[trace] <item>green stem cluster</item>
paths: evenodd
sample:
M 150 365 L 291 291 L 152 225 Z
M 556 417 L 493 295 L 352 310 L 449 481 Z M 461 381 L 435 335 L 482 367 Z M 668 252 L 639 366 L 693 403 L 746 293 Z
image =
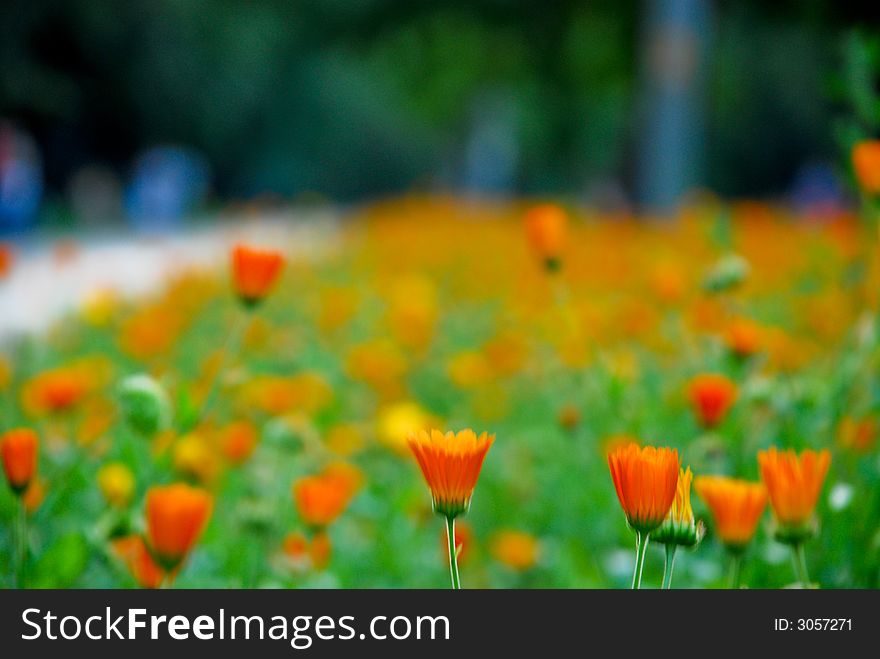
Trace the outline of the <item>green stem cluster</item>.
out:
M 671 543 L 665 544 L 665 558 L 664 571 L 661 589 L 671 589 L 671 584 L 674 567 L 677 545 Z
M 452 588 L 457 590 L 461 588 L 457 559 L 458 559 L 455 543 L 455 524 L 453 516 L 446 516 L 446 527 L 448 544 L 450 571 L 452 584 Z
M 640 589 L 642 575 L 647 549 L 649 542 L 649 534 L 637 531 L 636 559 L 631 589 Z
M 804 543 L 800 542 L 792 545 L 794 567 L 797 580 L 798 580 L 803 588 L 810 588 L 810 580 L 807 567 L 804 547 Z

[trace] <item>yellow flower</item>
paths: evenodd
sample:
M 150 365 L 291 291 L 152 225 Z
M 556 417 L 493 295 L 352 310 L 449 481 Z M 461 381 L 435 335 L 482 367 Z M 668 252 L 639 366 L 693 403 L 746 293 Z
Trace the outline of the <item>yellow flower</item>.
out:
M 221 466 L 217 452 L 208 440 L 201 433 L 191 433 L 179 439 L 173 448 L 173 466 L 178 472 L 202 482 L 209 482 L 217 475 Z
M 102 494 L 107 502 L 114 507 L 123 508 L 129 504 L 133 496 L 135 488 L 135 479 L 133 474 L 127 466 L 115 461 L 104 466 L 98 471 L 97 478 L 98 484 Z
M 660 527 L 652 533 L 651 539 L 662 544 L 670 544 L 691 547 L 700 542 L 704 533 L 704 526 L 695 522 L 690 500 L 690 492 L 693 475 L 689 466 L 686 470 L 680 469 L 675 497 L 669 512 Z
M 408 454 L 409 450 L 407 442 L 408 436 L 415 431 L 426 430 L 436 423 L 436 418 L 414 401 L 403 401 L 383 407 L 377 415 L 377 437 L 380 443 L 401 454 Z

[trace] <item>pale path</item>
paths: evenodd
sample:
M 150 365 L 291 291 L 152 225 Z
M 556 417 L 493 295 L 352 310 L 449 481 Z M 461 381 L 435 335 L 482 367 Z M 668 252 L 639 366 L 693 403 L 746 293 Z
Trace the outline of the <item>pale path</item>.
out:
M 228 267 L 230 246 L 240 241 L 281 249 L 291 258 L 314 259 L 333 247 L 340 215 L 332 210 L 280 212 L 262 215 L 258 220 L 251 217 L 223 216 L 206 227 L 155 236 L 86 234 L 76 237 L 75 247 L 69 250 L 59 246 L 70 240 L 35 240 L 33 244 L 17 250 L 12 271 L 0 284 L 0 344 L 22 333 L 39 333 L 64 314 L 81 307 L 84 301 L 97 292 L 109 289 L 124 297 L 144 295 L 159 288 L 173 274 L 193 267 L 220 269 Z

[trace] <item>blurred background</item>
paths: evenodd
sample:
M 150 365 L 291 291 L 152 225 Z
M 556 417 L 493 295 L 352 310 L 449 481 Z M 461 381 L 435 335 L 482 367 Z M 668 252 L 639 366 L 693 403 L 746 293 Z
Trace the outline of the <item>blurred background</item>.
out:
M 866 108 L 857 127 L 848 124 L 862 98 L 872 99 L 868 71 L 878 51 L 869 31 L 880 11 L 868 4 L 804 0 L 779 2 L 683 0 L 517 2 L 512 0 L 306 0 L 217 0 L 209 5 L 191 0 L 7 0 L 0 8 L 0 230 L 10 235 L 37 226 L 72 226 L 128 223 L 139 228 L 162 228 L 195 211 L 230 202 L 359 202 L 411 190 L 468 192 L 482 195 L 563 194 L 602 208 L 670 209 L 690 190 L 706 189 L 727 197 L 790 197 L 797 203 L 832 203 L 840 198 L 842 172 L 834 166 L 854 131 L 876 128 L 877 107 Z

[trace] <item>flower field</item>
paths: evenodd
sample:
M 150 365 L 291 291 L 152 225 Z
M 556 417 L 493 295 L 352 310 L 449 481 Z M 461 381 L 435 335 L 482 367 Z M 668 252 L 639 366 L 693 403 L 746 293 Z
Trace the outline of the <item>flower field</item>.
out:
M 877 451 L 880 272 L 875 236 L 855 214 L 815 219 L 762 203 L 698 200 L 667 221 L 615 216 L 555 205 L 408 196 L 351 211 L 325 255 L 299 259 L 293 245 L 247 246 L 216 255 L 215 268 L 180 269 L 153 295 L 128 297 L 110 289 L 94 293 L 43 335 L 22 338 L 4 349 L 1 372 L 5 484 L 0 489 L 0 575 L 5 585 L 31 587 L 298 587 L 448 588 L 450 545 L 465 588 L 590 588 L 631 586 L 637 537 L 644 560 L 641 586 L 660 587 L 670 546 L 675 559 L 666 576 L 678 588 L 877 587 L 880 583 L 880 458 Z M 451 543 L 443 517 L 456 529 Z

